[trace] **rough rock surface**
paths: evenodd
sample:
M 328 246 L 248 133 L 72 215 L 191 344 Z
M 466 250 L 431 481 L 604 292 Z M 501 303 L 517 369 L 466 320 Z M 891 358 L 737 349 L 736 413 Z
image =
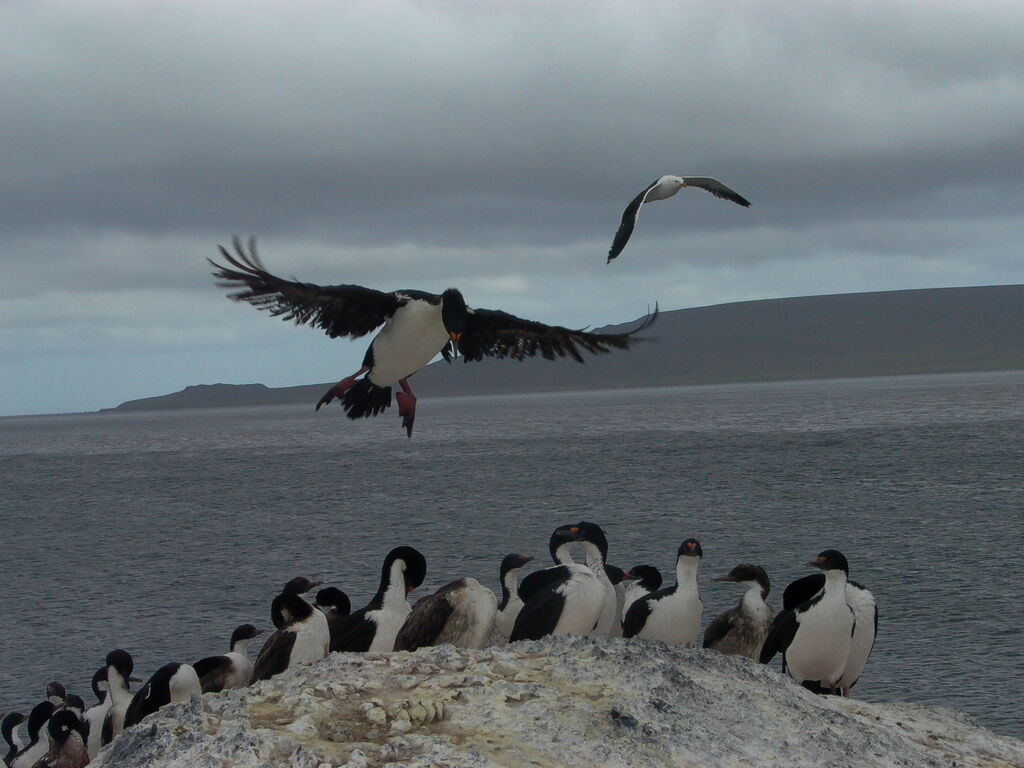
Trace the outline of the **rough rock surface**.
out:
M 483 650 L 461 650 L 448 646 L 388 654 L 339 654 L 245 689 L 194 697 L 190 703 L 168 707 L 123 734 L 92 764 L 99 768 L 295 766 L 305 768 L 400 766 L 569 766 L 638 768 L 648 766 L 839 766 L 1024 767 L 1024 742 L 977 728 L 961 713 L 906 704 L 877 704 L 812 695 L 771 669 L 740 659 L 697 650 L 671 649 L 656 643 L 608 638 L 562 637 Z

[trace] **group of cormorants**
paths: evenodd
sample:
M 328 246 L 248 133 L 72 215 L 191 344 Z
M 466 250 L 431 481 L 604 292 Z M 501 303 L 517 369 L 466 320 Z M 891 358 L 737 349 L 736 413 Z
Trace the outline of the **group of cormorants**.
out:
M 422 584 L 426 574 L 425 556 L 409 545 L 392 549 L 383 561 L 379 589 L 365 606 L 353 613 L 348 595 L 336 587 L 320 588 L 312 603 L 304 597 L 322 584 L 302 576 L 291 579 L 269 605 L 274 628 L 253 662 L 246 651 L 249 641 L 265 632 L 247 623 L 234 629 L 228 652 L 189 663 L 173 662 L 160 667 L 135 694 L 130 689 L 135 663 L 125 649 L 111 650 L 91 681 L 98 703 L 87 709 L 82 700 L 54 681 L 47 688 L 47 699 L 34 707 L 27 719 L 28 742 L 21 742 L 19 728 L 26 719 L 20 712 L 5 716 L 0 727 L 8 748 L 4 763 L 15 768 L 81 768 L 121 732 L 167 704 L 188 701 L 191 696 L 245 686 L 272 677 L 298 664 L 318 662 L 332 652 L 402 652 L 445 643 L 469 649 L 564 634 L 635 637 L 690 647 L 698 645 L 703 609 L 696 576 L 704 552 L 696 538 L 684 539 L 676 553 L 675 584 L 663 588 L 661 574 L 653 565 L 639 564 L 625 571 L 607 563 L 608 541 L 600 525 L 585 521 L 556 528 L 548 542 L 553 565 L 519 578 L 519 573 L 533 558 L 516 553 L 505 556 L 499 566 L 500 597 L 472 577 L 456 579 L 410 606 L 407 595 Z M 777 614 L 766 603 L 771 584 L 763 567 L 744 563 L 712 581 L 737 583 L 745 589 L 737 605 L 715 618 L 704 631 L 702 647 L 767 663 L 781 651 L 784 667 L 796 681 L 817 692 L 849 694 L 871 652 L 877 625 L 877 610 L 872 593 L 848 580 L 848 562 L 841 552 L 829 548 L 807 564 L 820 572 L 789 584 L 783 596 L 783 610 Z M 581 550 L 583 562 L 573 561 L 572 550 Z

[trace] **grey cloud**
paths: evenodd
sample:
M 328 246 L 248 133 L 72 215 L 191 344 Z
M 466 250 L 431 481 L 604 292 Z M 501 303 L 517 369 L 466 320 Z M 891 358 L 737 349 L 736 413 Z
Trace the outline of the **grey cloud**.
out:
M 0 72 L 4 172 L 0 176 L 0 358 L 44 360 L 86 348 L 95 359 L 164 354 L 197 382 L 259 367 L 244 355 L 267 344 L 305 358 L 313 381 L 335 367 L 320 359 L 357 360 L 363 346 L 326 341 L 226 301 L 203 260 L 234 233 L 258 236 L 269 269 L 306 280 L 439 290 L 462 285 L 471 303 L 570 325 L 622 321 L 657 299 L 665 307 L 804 293 L 1024 281 L 1019 241 L 1024 195 L 1024 98 L 1024 5 L 991 1 L 966 5 L 750 3 L 545 3 L 486 6 L 468 3 L 288 4 L 145 4 L 9 3 L 0 5 L 0 43 L 11 66 Z M 645 209 L 633 240 L 619 262 L 605 268 L 604 256 L 626 202 L 650 181 L 665 172 L 712 173 L 754 201 L 744 210 L 693 190 Z

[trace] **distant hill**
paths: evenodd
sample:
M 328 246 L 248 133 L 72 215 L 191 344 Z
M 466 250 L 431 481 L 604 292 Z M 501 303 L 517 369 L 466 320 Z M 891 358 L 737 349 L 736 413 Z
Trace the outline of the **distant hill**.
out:
M 586 364 L 538 359 L 522 361 L 490 360 L 472 364 L 435 362 L 415 376 L 415 390 L 421 396 L 510 393 L 869 376 L 1024 369 L 1024 285 L 1014 285 L 845 294 L 742 302 L 662 312 L 656 324 L 644 334 L 651 340 L 628 351 L 588 358 Z M 261 384 L 191 386 L 178 393 L 125 402 L 113 410 L 133 410 L 262 405 L 301 402 L 314 403 L 333 382 L 283 388 L 268 388 Z M 632 322 L 600 329 L 619 330 L 630 328 Z

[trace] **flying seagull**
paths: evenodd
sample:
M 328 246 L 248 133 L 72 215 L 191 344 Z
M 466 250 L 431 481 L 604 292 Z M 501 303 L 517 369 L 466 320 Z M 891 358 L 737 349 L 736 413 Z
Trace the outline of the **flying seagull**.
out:
M 602 354 L 615 349 L 627 349 L 658 316 L 657 306 L 631 331 L 624 333 L 598 333 L 547 325 L 495 310 L 469 308 L 459 290 L 450 287 L 441 296 L 413 289 L 386 292 L 355 285 L 322 286 L 283 279 L 266 271 L 257 254 L 252 238 L 246 247 L 235 237 L 233 254 L 223 247 L 218 248 L 228 267 L 211 260 L 219 286 L 235 290 L 228 298 L 248 303 L 298 325 L 307 324 L 325 331 L 330 338 L 363 336 L 383 325 L 367 350 L 361 368 L 332 387 L 318 400 L 317 409 L 337 398 L 350 419 L 375 416 L 390 407 L 393 384 L 402 387 L 396 398 L 403 426 L 411 438 L 417 400 L 407 380 L 440 353 L 449 363 L 457 350 L 467 362 L 490 357 L 520 360 L 539 354 L 549 360 L 565 356 L 584 363 L 583 352 Z
M 620 225 L 608 254 L 607 264 L 616 258 L 626 246 L 635 226 L 641 206 L 645 203 L 666 199 L 673 196 L 683 187 L 695 187 L 703 189 L 718 197 L 746 207 L 751 206 L 749 201 L 716 179 L 710 177 L 696 176 L 683 177 L 672 175 L 665 175 L 656 180 L 631 201 L 624 211 Z

